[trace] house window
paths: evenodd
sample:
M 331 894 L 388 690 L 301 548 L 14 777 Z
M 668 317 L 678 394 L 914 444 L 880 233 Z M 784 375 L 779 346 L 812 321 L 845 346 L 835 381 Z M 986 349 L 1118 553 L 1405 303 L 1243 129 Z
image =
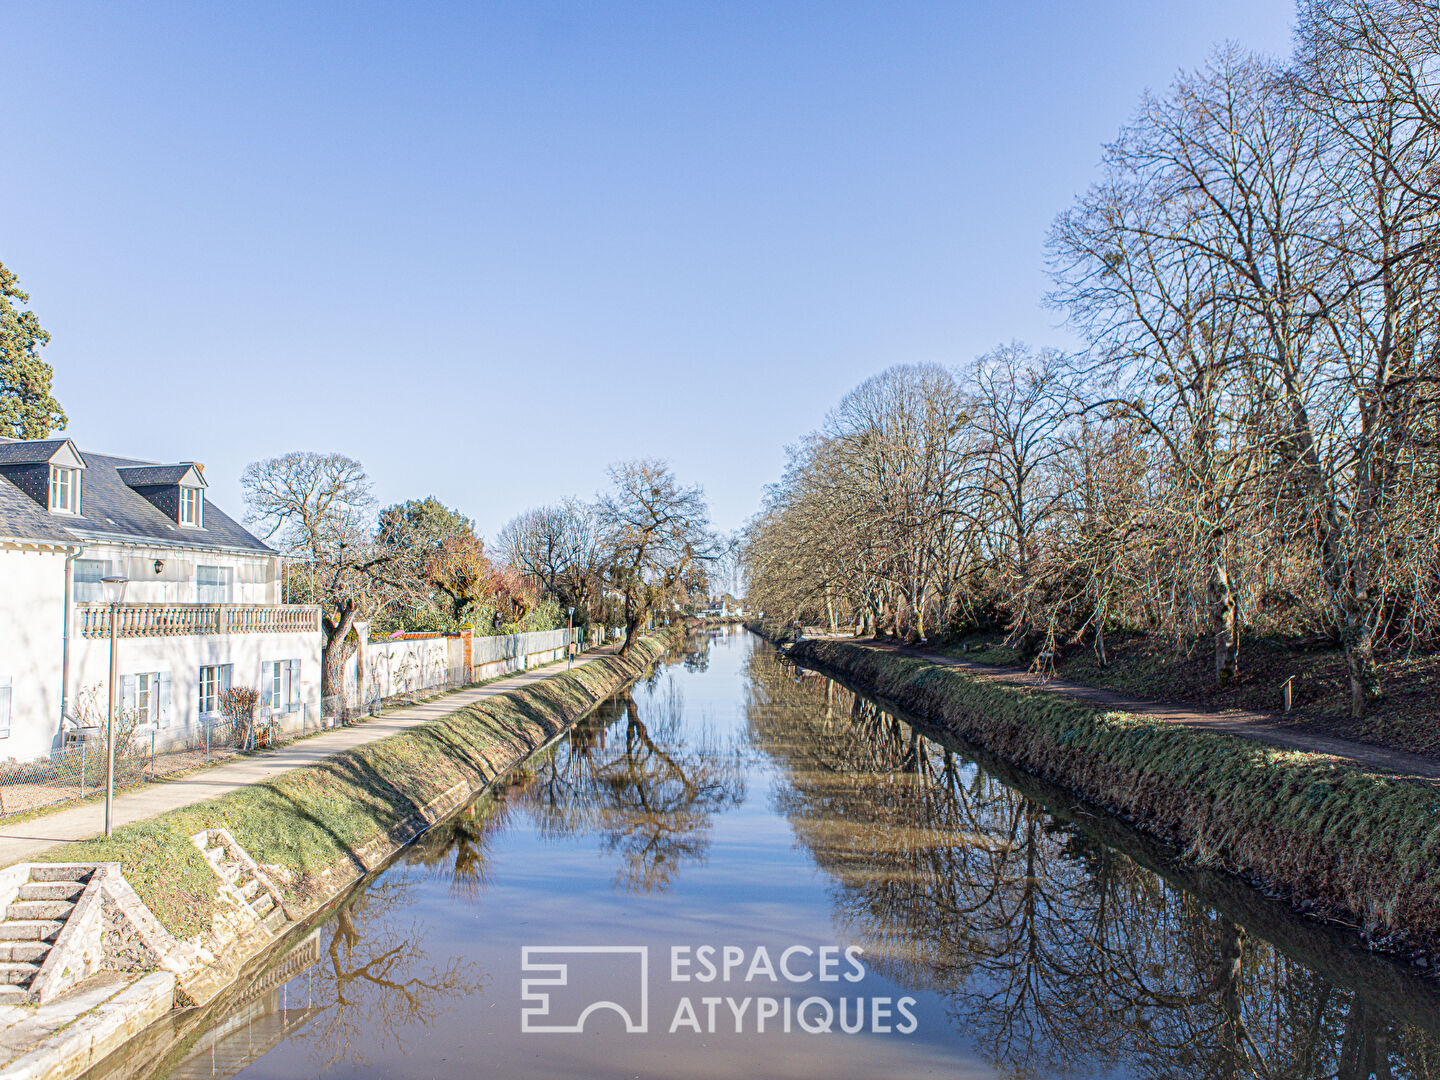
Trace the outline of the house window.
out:
M 231 687 L 233 665 L 226 664 L 200 667 L 199 672 L 199 693 L 198 698 L 199 710 L 202 715 L 213 715 L 219 713 L 220 695 Z
M 292 713 L 302 709 L 300 672 L 302 664 L 298 659 L 262 663 L 260 708 L 280 713 Z
M 168 726 L 170 717 L 170 676 L 168 672 L 152 672 L 121 676 L 121 713 L 134 716 L 137 724 L 152 724 L 163 727 Z
M 228 567 L 208 566 L 202 565 L 197 567 L 197 586 L 198 602 L 204 604 L 222 604 L 231 602 L 232 569 Z
M 10 736 L 11 718 L 12 688 L 12 676 L 0 676 L 0 738 L 6 738 Z
M 200 488 L 181 486 L 180 491 L 179 507 L 178 516 L 179 524 L 198 528 L 202 527 L 203 513 L 203 501 Z
M 79 469 L 52 465 L 50 477 L 50 494 L 49 509 L 53 512 L 78 514 L 80 509 L 81 479 Z
M 86 559 L 77 559 L 73 565 L 73 593 L 75 602 L 90 602 L 103 601 L 105 598 L 102 580 L 109 572 L 109 564 L 106 560 Z

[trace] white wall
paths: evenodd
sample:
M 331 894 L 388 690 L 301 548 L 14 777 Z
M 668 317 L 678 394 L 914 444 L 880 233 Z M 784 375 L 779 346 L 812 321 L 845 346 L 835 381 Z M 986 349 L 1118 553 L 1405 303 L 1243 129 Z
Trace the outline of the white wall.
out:
M 280 558 L 276 556 L 181 550 L 173 548 L 87 543 L 80 558 L 109 562 L 112 572 L 119 572 L 130 579 L 126 594 L 126 603 L 198 603 L 196 568 L 201 565 L 231 568 L 231 604 L 281 604 Z M 164 563 L 158 575 L 154 568 L 157 559 Z
M 48 754 L 59 726 L 60 712 L 61 663 L 64 623 L 63 592 L 64 552 L 36 552 L 0 548 L 0 679 L 11 678 L 11 707 L 10 736 L 0 739 L 0 759 L 28 760 Z
M 118 676 L 151 672 L 170 674 L 171 704 L 170 722 L 157 732 L 157 746 L 180 743 L 189 738 L 203 738 L 203 728 L 199 723 L 199 670 L 202 666 L 233 664 L 232 685 L 260 688 L 262 663 L 299 659 L 302 713 L 280 716 L 282 731 L 316 727 L 320 717 L 321 635 L 317 633 L 198 635 L 117 639 L 116 648 Z M 109 678 L 109 639 L 72 638 L 71 679 L 72 701 L 88 686 L 100 686 L 102 704 Z
M 364 663 L 363 700 L 390 696 L 444 684 L 451 665 L 451 639 L 445 637 L 389 640 L 371 640 L 365 648 Z M 461 662 L 456 661 L 454 666 L 458 668 Z
M 357 623 L 356 628 L 361 644 L 347 664 L 345 672 L 345 698 L 352 709 L 375 699 L 443 686 L 451 673 L 466 681 L 482 681 L 557 660 L 566 656 L 562 630 L 508 636 L 500 649 L 489 647 L 500 639 L 476 636 L 471 654 L 471 664 L 467 672 L 464 639 L 461 635 L 392 639 L 369 639 L 367 624 Z M 357 671 L 362 668 L 364 676 L 357 683 Z M 488 659 L 498 654 L 504 658 Z

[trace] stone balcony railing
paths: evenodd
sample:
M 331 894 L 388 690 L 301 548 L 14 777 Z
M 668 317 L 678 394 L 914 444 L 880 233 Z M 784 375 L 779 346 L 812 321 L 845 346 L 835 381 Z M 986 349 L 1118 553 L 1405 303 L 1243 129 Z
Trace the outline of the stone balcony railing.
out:
M 320 607 L 310 605 L 166 604 L 142 604 L 122 604 L 118 610 L 116 636 L 126 638 L 195 635 L 317 633 L 320 629 Z M 104 603 L 77 604 L 78 633 L 84 638 L 104 638 L 110 635 L 111 607 Z

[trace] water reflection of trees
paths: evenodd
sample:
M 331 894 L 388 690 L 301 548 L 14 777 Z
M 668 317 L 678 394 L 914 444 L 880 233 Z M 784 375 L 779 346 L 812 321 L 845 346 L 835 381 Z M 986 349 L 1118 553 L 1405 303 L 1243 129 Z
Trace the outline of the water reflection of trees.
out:
M 315 1005 L 313 1019 L 294 1037 L 297 1044 L 306 1048 L 319 1073 L 342 1064 L 361 1067 L 367 1063 L 367 1049 L 403 1048 L 403 1032 L 416 1024 L 419 1031 L 450 1002 L 481 992 L 489 980 L 478 966 L 457 956 L 432 960 L 423 943 L 428 936 L 420 924 L 402 919 L 403 911 L 416 903 L 415 889 L 421 882 L 396 868 L 342 905 L 328 926 L 321 962 L 304 975 L 306 998 Z
M 1429 1034 L 1384 1015 L 1355 993 L 1281 953 L 1194 897 L 1073 825 L 1053 820 L 1040 805 L 837 683 L 781 665 L 770 650 L 758 650 L 751 658 L 749 716 L 752 738 L 786 770 L 778 800 L 799 838 L 833 879 L 837 916 L 850 937 L 866 947 L 876 967 L 904 984 L 935 990 L 946 1000 L 955 1023 L 1009 1075 L 1029 1078 L 1118 1067 L 1142 1077 L 1232 1077 L 1339 1078 L 1440 1076 L 1440 1044 Z
M 673 678 L 651 684 L 638 701 L 629 695 L 616 699 L 576 727 L 548 758 L 534 767 L 534 780 L 510 799 L 533 814 L 540 835 L 550 839 L 597 834 L 603 849 L 620 857 L 617 883 L 633 893 L 667 889 L 683 866 L 705 861 L 714 816 L 744 800 L 741 749 L 721 742 L 705 725 L 686 721 L 684 701 Z
M 521 773 L 512 778 L 507 785 L 487 793 L 436 827 L 421 835 L 406 852 L 406 862 L 419 864 L 448 877 L 452 895 L 475 901 L 490 883 L 489 869 L 492 846 L 504 832 L 510 821 L 511 807 L 506 795 L 508 789 L 520 787 L 529 780 L 528 774 Z

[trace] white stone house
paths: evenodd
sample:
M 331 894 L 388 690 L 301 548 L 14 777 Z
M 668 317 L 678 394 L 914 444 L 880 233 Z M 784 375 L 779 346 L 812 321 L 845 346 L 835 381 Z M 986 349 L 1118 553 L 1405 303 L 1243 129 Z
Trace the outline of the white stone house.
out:
M 78 735 L 84 721 L 98 719 L 85 705 L 98 702 L 101 721 L 109 693 L 110 613 L 101 579 L 115 574 L 130 579 L 115 628 L 119 701 L 163 747 L 203 738 L 204 723 L 218 714 L 218 694 L 228 686 L 250 685 L 260 691 L 262 712 L 290 730 L 318 724 L 321 638 L 318 607 L 282 604 L 282 558 L 205 498 L 204 467 L 192 461 L 165 465 L 79 451 L 69 439 L 0 440 L 0 761 L 42 758 Z

